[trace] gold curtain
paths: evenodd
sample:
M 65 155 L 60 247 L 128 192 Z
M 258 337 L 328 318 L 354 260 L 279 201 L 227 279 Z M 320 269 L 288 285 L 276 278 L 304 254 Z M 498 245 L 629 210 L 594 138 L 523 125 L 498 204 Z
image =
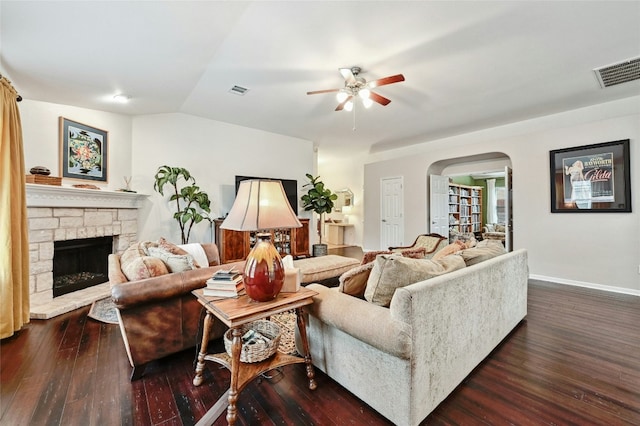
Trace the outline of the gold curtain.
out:
M 24 158 L 21 122 L 16 99 L 17 92 L 5 77 L 0 77 L 0 272 L 0 338 L 10 337 L 25 324 L 29 322 L 29 257 Z

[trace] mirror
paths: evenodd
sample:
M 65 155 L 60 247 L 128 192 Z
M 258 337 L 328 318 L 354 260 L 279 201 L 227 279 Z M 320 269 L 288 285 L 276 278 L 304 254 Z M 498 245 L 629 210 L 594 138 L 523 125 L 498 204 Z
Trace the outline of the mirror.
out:
M 344 207 L 348 210 L 353 204 L 353 193 L 350 189 L 346 188 L 341 190 L 336 191 L 335 193 L 338 197 L 334 204 L 334 212 L 343 212 Z

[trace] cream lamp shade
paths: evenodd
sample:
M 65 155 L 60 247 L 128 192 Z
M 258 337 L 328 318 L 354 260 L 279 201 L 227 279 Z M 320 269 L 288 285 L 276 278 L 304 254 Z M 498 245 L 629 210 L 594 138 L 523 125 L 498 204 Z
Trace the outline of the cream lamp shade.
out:
M 241 231 L 256 231 L 272 229 L 295 228 L 302 226 L 292 209 L 287 199 L 282 183 L 276 180 L 243 180 L 240 184 L 236 198 L 230 212 L 221 225 L 222 229 Z
M 277 250 L 270 242 L 271 233 L 266 231 L 273 229 L 293 228 L 302 226 L 293 211 L 287 199 L 281 182 L 273 180 L 246 180 L 241 182 L 233 205 L 227 217 L 222 223 L 221 228 L 238 231 L 256 231 L 256 242 L 246 259 L 243 281 L 247 296 L 258 302 L 263 302 L 274 299 L 281 290 L 284 282 L 285 272 L 281 257 Z

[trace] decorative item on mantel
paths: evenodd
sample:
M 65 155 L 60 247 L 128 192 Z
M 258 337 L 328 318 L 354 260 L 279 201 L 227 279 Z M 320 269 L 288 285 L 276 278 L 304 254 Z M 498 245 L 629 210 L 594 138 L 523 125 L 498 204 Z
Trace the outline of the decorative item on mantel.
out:
M 30 175 L 26 175 L 26 183 L 32 183 L 50 185 L 61 186 L 62 178 L 58 177 L 49 176 L 51 172 L 49 169 L 43 166 L 35 166 L 30 169 Z
M 248 296 L 254 301 L 263 302 L 274 299 L 281 292 L 285 278 L 285 269 L 280 255 L 271 242 L 271 234 L 269 230 L 276 229 L 297 228 L 302 226 L 292 209 L 287 199 L 282 183 L 276 180 L 243 180 L 240 184 L 235 201 L 221 228 L 239 231 L 254 231 L 256 239 L 255 245 L 248 255 L 245 263 L 244 280 L 245 290 Z
M 123 179 L 125 182 L 125 188 L 121 188 L 117 190 L 121 192 L 137 193 L 137 191 L 131 189 L 130 185 L 132 177 L 133 176 L 124 176 Z
M 76 188 L 85 189 L 100 190 L 101 188 L 95 185 L 91 184 L 73 184 L 72 187 Z

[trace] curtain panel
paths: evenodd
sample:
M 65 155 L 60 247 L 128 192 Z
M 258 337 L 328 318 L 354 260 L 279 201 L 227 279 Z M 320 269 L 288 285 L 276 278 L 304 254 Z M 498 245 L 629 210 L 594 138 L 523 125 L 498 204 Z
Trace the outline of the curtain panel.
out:
M 29 321 L 30 314 L 29 289 L 29 256 L 24 157 L 21 122 L 17 102 L 17 92 L 5 77 L 0 77 L 0 203 L 0 276 L 0 339 L 11 336 Z

